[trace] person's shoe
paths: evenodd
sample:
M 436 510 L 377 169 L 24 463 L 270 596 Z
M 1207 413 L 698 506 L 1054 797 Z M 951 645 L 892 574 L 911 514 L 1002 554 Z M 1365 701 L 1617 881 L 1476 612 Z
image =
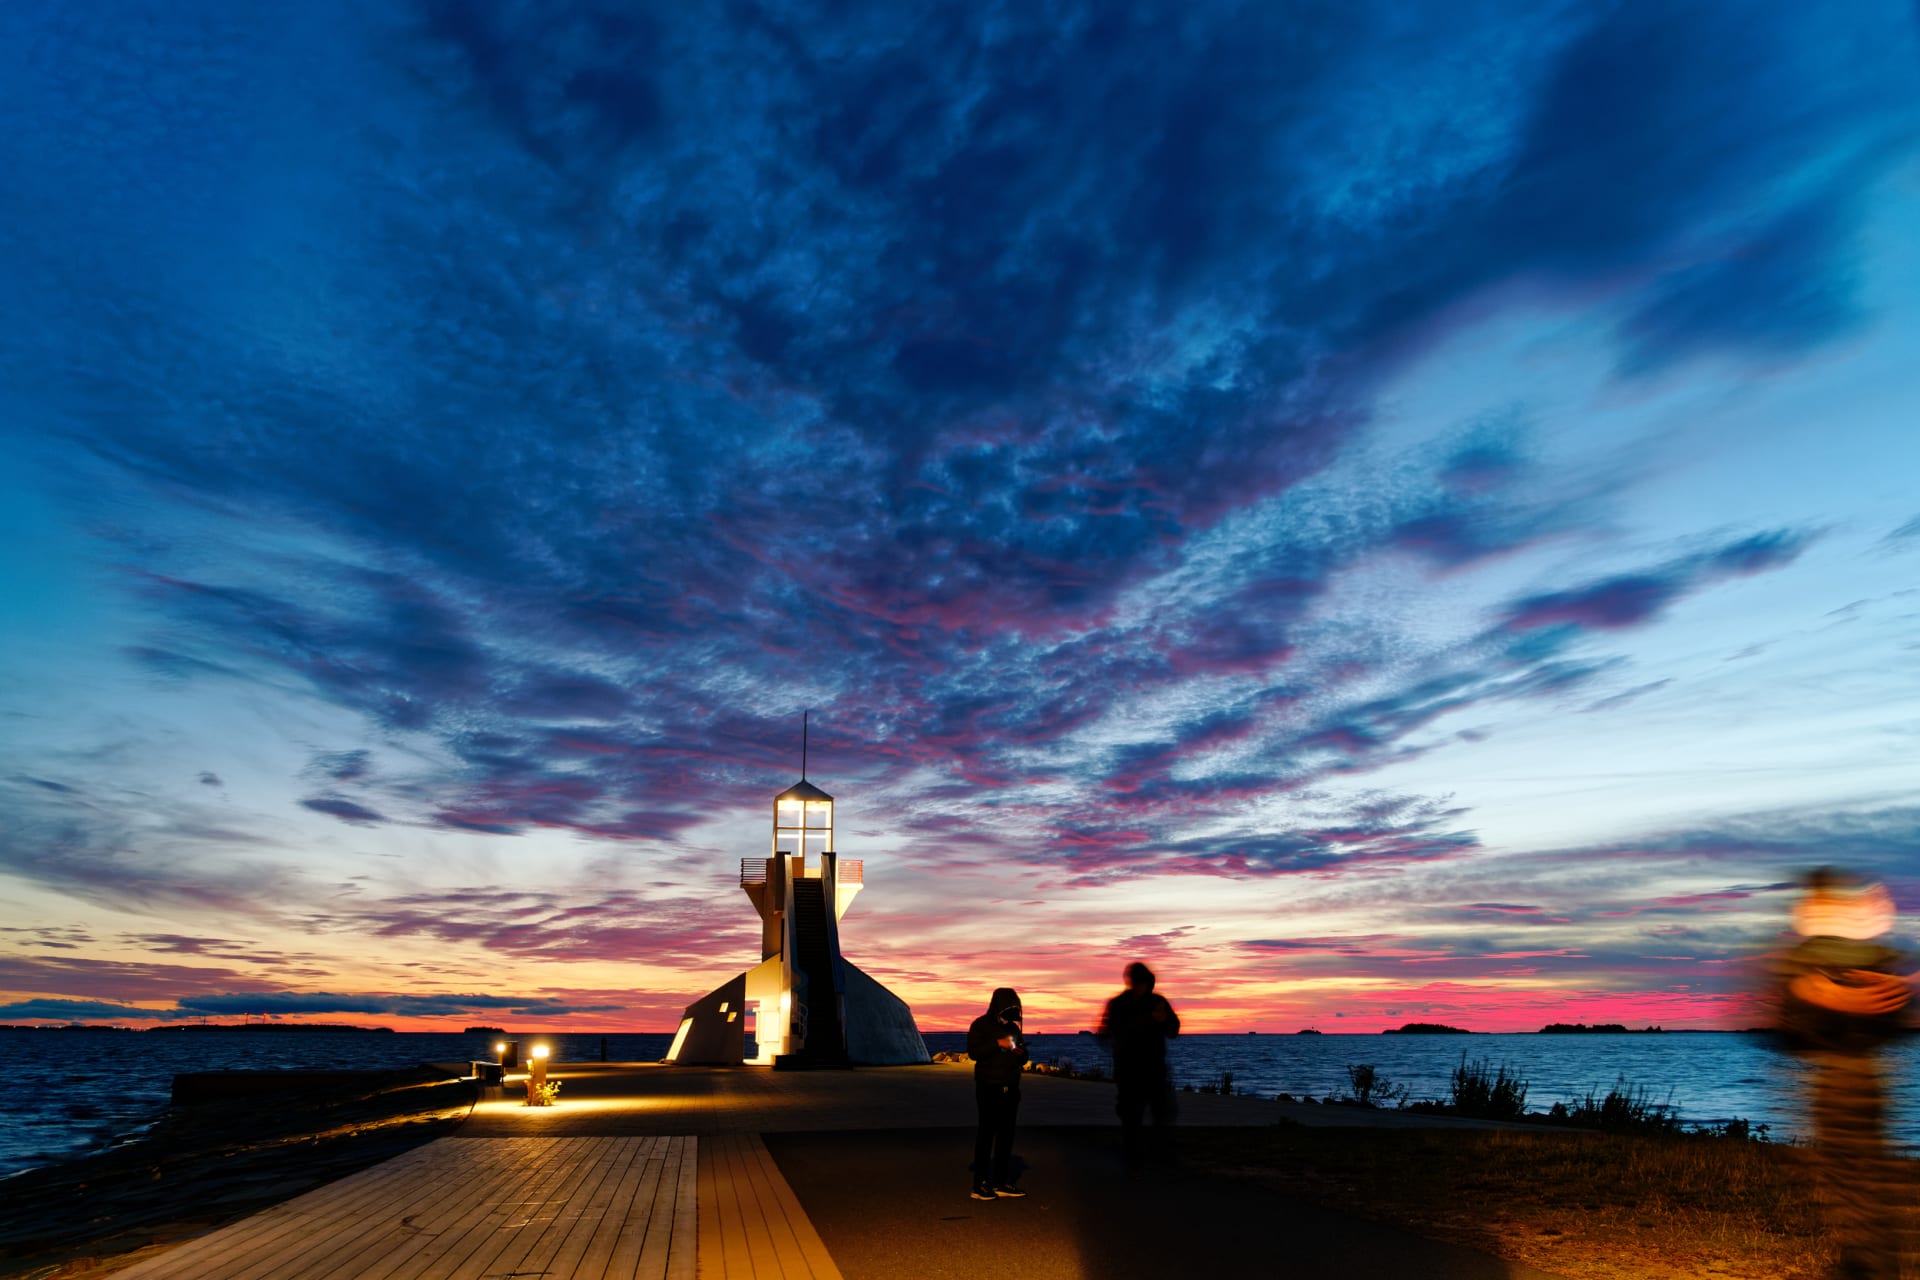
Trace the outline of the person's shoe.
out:
M 984 1183 L 974 1185 L 970 1197 L 975 1200 L 990 1201 L 998 1198 L 995 1189 Z
M 991 1189 L 998 1198 L 1020 1198 L 1028 1195 L 1025 1191 L 1011 1184 L 1002 1184 Z

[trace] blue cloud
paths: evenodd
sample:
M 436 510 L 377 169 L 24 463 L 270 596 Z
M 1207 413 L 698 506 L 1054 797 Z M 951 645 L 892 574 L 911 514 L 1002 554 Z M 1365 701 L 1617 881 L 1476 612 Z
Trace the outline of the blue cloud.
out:
M 304 799 L 298 803 L 309 810 L 335 817 L 352 825 L 375 825 L 388 821 L 383 815 L 362 805 L 340 797 L 324 796 Z
M 1528 632 L 1550 627 L 1592 631 L 1619 630 L 1648 624 L 1679 599 L 1718 581 L 1782 568 L 1795 560 L 1817 536 L 1808 532 L 1783 530 L 1750 536 L 1710 551 L 1682 557 L 1655 569 L 1607 577 L 1569 590 L 1533 594 L 1516 600 L 1506 607 L 1501 625 L 1515 632 Z
M 1920 516 L 1891 531 L 1886 537 L 1886 541 L 1893 543 L 1898 543 L 1920 538 Z

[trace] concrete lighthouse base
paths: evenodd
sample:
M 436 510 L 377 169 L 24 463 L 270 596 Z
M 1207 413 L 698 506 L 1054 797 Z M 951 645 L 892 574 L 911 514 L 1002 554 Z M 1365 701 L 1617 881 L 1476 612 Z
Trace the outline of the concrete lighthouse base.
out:
M 930 1055 L 913 1020 L 910 1007 L 879 982 L 842 957 L 841 963 L 844 981 L 843 1000 L 848 1059 L 854 1063 L 872 1065 L 910 1065 L 930 1062 Z
M 687 1065 L 740 1065 L 744 1060 L 744 1017 L 746 1010 L 747 974 L 742 973 L 687 1007 L 666 1060 Z
M 910 1065 L 930 1062 L 930 1056 L 906 1002 L 849 961 L 839 958 L 836 962 L 842 981 L 841 1004 L 844 1017 L 846 1063 L 855 1065 Z M 745 1062 L 744 1013 L 756 992 L 755 971 L 737 976 L 684 1009 L 682 1023 L 666 1060 L 685 1065 L 740 1065 Z M 777 973 L 777 957 L 770 967 Z

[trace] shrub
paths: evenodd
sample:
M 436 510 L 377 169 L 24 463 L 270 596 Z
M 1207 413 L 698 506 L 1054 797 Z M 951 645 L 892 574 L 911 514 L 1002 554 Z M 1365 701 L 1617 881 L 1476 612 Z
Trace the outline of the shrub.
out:
M 1464 1053 L 1452 1076 L 1451 1101 L 1454 1112 L 1462 1116 L 1499 1119 L 1515 1119 L 1524 1113 L 1528 1082 L 1503 1063 L 1495 1070 L 1485 1059 L 1469 1064 Z
M 1674 1134 L 1682 1131 L 1669 1096 L 1666 1102 L 1652 1103 L 1644 1086 L 1629 1085 L 1622 1075 L 1605 1096 L 1597 1099 L 1593 1091 L 1567 1109 L 1565 1118 L 1568 1123 L 1613 1132 L 1653 1134 Z
M 1409 1092 L 1408 1086 L 1391 1082 L 1379 1074 L 1371 1064 L 1350 1064 L 1346 1067 L 1354 1100 L 1362 1105 L 1369 1106 L 1384 1105 L 1400 1107 L 1405 1105 Z

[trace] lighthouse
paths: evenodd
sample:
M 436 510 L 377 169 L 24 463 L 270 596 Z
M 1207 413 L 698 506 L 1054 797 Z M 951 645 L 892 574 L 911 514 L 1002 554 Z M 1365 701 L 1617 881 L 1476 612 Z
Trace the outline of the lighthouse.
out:
M 757 1051 L 752 1063 L 782 1067 L 919 1064 L 931 1060 L 906 1003 L 846 959 L 841 951 L 841 921 L 865 884 L 863 861 L 840 858 L 834 847 L 834 798 L 806 779 L 804 765 L 801 779 L 773 798 L 771 844 L 768 857 L 741 859 L 739 883 L 762 920 L 760 963 L 686 1007 L 666 1060 L 683 1064 L 743 1064 L 747 1018 L 753 1019 Z

